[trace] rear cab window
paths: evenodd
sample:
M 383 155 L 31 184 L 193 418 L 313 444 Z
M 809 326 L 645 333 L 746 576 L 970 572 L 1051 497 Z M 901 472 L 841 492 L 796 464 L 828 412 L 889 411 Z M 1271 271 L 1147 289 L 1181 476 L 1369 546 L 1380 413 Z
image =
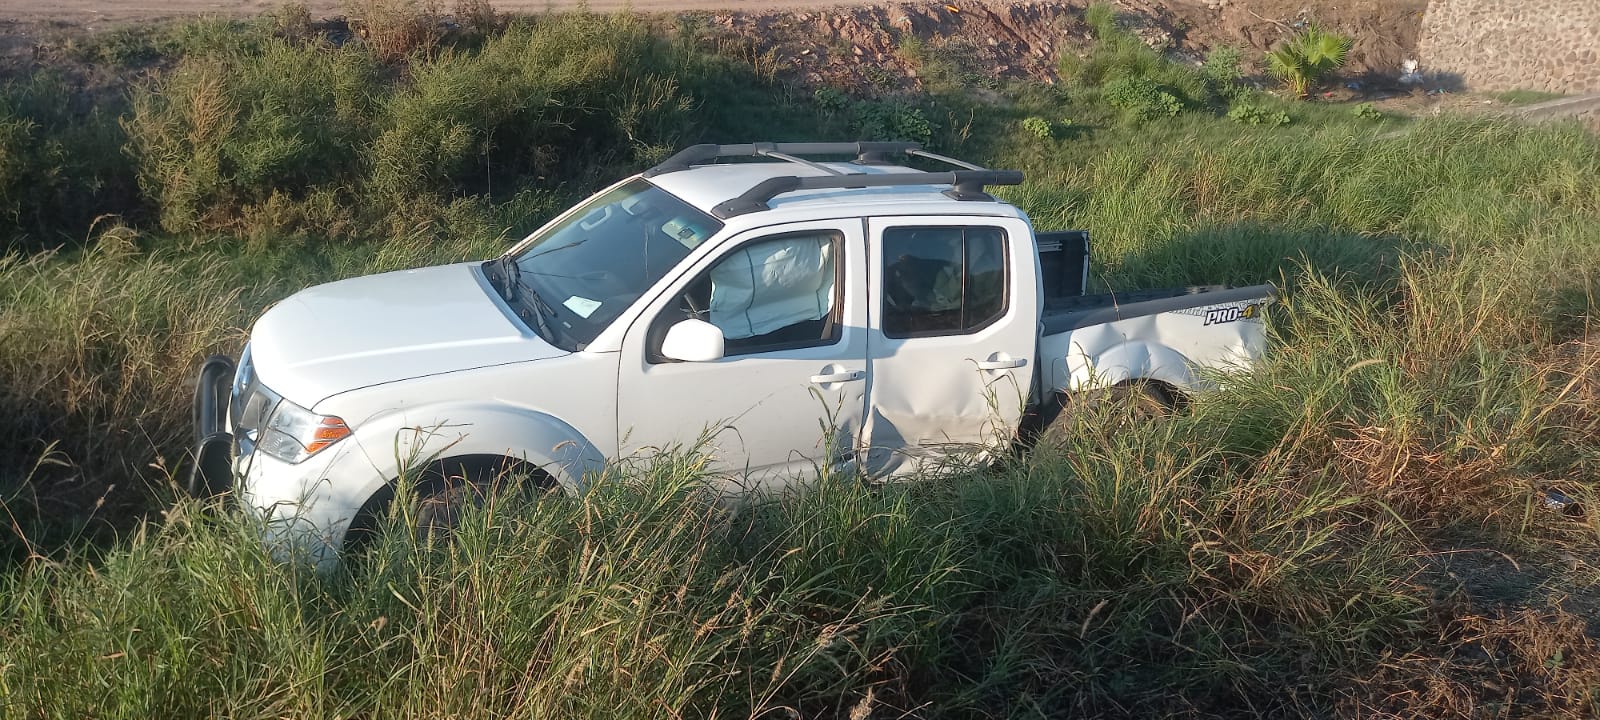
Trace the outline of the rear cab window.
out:
M 996 226 L 963 227 L 895 227 L 884 230 L 882 237 L 882 331 L 887 338 L 902 338 L 969 334 L 983 329 L 1004 316 L 1008 307 L 1006 233 Z

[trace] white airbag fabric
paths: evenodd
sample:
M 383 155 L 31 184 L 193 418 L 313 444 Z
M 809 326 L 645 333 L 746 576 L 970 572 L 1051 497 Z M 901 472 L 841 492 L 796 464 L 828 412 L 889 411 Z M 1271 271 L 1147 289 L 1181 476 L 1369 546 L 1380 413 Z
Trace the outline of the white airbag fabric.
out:
M 762 335 L 799 322 L 821 319 L 831 313 L 834 291 L 834 274 L 831 238 L 798 236 L 753 244 L 731 254 L 711 271 L 710 322 L 722 330 L 726 339 L 740 339 Z

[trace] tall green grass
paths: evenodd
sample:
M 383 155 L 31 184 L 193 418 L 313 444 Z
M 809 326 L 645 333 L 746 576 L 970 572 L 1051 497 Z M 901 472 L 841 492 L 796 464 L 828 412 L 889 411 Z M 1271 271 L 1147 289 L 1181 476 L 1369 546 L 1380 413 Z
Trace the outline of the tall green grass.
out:
M 945 716 L 1174 711 L 1193 705 L 1220 711 L 1247 697 L 1264 707 L 1287 707 L 1280 682 L 1318 698 L 1337 691 L 1378 644 L 1420 622 L 1420 601 L 1407 595 L 1392 533 L 1362 530 L 1355 502 L 1315 483 L 1218 483 L 1206 477 L 1213 451 L 1186 441 L 1196 424 L 1116 439 L 1090 431 L 1066 454 L 966 482 L 870 489 L 838 477 L 805 494 L 731 511 L 703 497 L 697 461 L 679 455 L 602 482 L 584 499 L 502 504 L 470 519 L 449 545 L 421 544 L 396 532 L 342 574 L 327 577 L 272 562 L 241 519 L 211 519 L 189 502 L 86 575 L 71 565 L 36 563 L 6 579 L 0 702 L 42 715 L 415 713 L 443 716 L 750 716 L 794 710 L 804 716 L 849 714 L 853 708 Z M 1116 463 L 1153 450 L 1137 478 Z

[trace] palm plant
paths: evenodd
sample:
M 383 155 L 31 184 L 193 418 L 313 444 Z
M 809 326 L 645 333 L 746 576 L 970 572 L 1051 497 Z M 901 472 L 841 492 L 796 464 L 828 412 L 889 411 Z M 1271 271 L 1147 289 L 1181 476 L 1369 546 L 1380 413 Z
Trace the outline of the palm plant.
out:
M 1297 97 L 1305 97 L 1311 85 L 1343 65 L 1353 42 L 1351 38 L 1334 33 L 1325 32 L 1315 25 L 1311 25 L 1276 49 L 1267 52 L 1268 70 L 1270 74 L 1284 82 Z

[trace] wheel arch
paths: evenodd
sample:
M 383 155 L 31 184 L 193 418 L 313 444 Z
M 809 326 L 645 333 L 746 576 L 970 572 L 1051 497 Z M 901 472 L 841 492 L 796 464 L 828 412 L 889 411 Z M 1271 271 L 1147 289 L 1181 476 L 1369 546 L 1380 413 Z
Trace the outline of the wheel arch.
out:
M 401 488 L 425 491 L 430 483 L 438 482 L 456 466 L 492 468 L 499 472 L 526 475 L 576 496 L 584 491 L 588 476 L 603 469 L 606 456 L 575 427 L 549 414 L 520 408 L 497 405 L 473 404 L 414 409 L 395 413 L 360 424 L 355 437 L 371 473 L 367 487 L 356 494 L 362 501 L 351 517 L 343 545 L 349 547 L 351 535 L 374 527 Z
M 1050 378 L 1050 388 L 1059 394 L 1099 388 L 1109 388 L 1137 382 L 1158 382 L 1178 395 L 1196 384 L 1191 361 L 1178 350 L 1158 342 L 1134 340 L 1122 342 L 1091 352 L 1075 342 L 1064 358 L 1053 363 L 1054 377 Z

